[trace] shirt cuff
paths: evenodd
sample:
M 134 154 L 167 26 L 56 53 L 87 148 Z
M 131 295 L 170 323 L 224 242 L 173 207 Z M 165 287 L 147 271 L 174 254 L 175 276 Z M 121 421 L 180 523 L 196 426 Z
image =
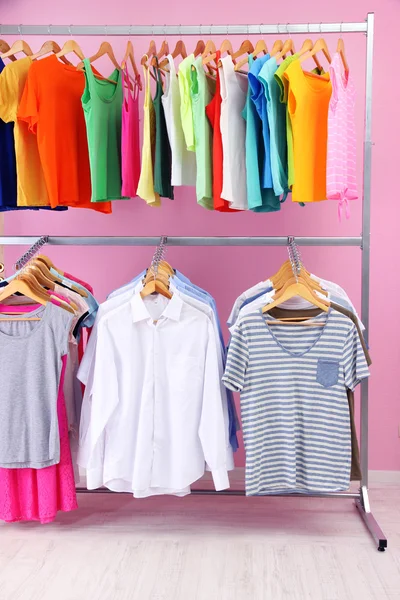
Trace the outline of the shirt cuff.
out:
M 226 489 L 230 487 L 229 479 L 226 467 L 220 467 L 220 468 L 212 470 L 212 475 L 214 484 L 216 491 L 220 491 Z

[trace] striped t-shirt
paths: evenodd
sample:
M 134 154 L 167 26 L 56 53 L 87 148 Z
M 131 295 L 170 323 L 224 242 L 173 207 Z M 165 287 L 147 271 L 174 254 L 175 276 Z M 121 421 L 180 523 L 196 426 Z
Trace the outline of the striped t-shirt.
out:
M 330 310 L 311 319 L 307 323 L 323 322 L 324 326 L 266 324 L 274 319 L 260 310 L 244 316 L 239 322 L 230 344 L 223 381 L 227 388 L 241 392 L 241 410 L 246 459 L 246 495 L 275 493 L 343 491 L 349 487 L 351 460 L 351 438 L 349 412 L 346 388 L 353 390 L 360 381 L 370 375 L 357 330 L 353 322 L 341 313 Z

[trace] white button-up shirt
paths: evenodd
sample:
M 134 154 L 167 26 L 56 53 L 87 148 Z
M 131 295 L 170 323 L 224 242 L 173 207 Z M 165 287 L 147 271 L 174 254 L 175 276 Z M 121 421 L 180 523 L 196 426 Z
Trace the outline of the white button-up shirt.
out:
M 106 314 L 99 323 L 91 395 L 85 396 L 81 420 L 79 464 L 87 469 L 87 486 L 91 489 L 104 485 L 115 491 L 130 491 L 137 497 L 166 493 L 183 495 L 190 492 L 189 486 L 203 475 L 206 461 L 211 470 L 216 490 L 229 488 L 226 459 L 226 437 L 215 338 L 211 322 L 206 315 L 186 303 L 175 293 L 170 301 L 161 295 L 143 298 L 137 293 L 130 301 Z

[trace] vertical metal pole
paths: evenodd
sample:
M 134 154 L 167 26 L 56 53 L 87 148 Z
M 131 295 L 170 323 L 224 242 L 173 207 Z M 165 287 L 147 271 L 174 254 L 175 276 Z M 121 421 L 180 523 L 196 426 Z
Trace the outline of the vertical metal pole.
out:
M 366 48 L 366 79 L 365 102 L 364 145 L 363 186 L 362 244 L 362 298 L 361 317 L 366 329 L 366 341 L 368 341 L 369 327 L 369 305 L 370 283 L 370 224 L 371 202 L 371 159 L 372 143 L 371 139 L 372 109 L 373 54 L 374 32 L 374 13 L 368 13 L 367 17 Z M 368 481 L 368 381 L 364 380 L 361 385 L 361 462 L 362 480 L 361 485 L 367 487 Z

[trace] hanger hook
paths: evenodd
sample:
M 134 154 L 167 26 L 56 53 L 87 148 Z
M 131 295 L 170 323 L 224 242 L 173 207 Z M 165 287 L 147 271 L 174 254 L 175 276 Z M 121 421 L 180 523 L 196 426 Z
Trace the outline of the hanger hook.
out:
M 104 26 L 105 32 L 105 36 L 107 39 L 108 35 L 108 26 L 106 25 Z
M 343 22 L 341 22 L 340 25 L 340 39 L 342 39 L 343 27 Z
M 247 37 L 248 39 L 250 34 L 249 31 L 249 24 L 247 24 Z
M 18 32 L 21 39 L 22 37 L 22 35 L 21 30 L 22 24 L 18 25 Z
M 131 39 L 132 35 L 132 25 L 129 25 L 129 40 Z
M 322 35 L 322 22 L 320 22 L 320 35 Z
M 179 32 L 180 38 L 182 41 L 182 24 L 180 24 L 179 27 Z
M 70 37 L 72 37 L 72 24 L 70 24 L 68 28 Z
M 308 34 L 310 34 L 310 23 L 307 24 Z
M 50 23 L 48 26 L 48 33 L 50 37 L 51 35 L 51 29 L 52 25 Z
M 289 30 L 289 21 L 286 25 L 286 32 L 288 36 L 289 34 L 289 38 L 292 39 L 292 36 L 290 31 Z

